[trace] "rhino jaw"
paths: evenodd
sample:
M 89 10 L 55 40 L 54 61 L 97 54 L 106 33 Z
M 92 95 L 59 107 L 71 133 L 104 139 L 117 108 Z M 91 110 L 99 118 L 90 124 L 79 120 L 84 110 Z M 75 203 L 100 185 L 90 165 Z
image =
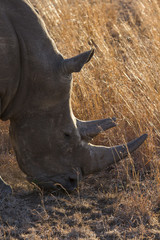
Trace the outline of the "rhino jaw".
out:
M 61 189 L 66 191 L 69 192 L 70 192 L 77 188 L 81 179 L 82 179 L 82 173 L 80 168 L 75 170 L 72 173 L 64 174 L 56 176 L 54 176 L 48 177 L 50 176 L 43 177 L 39 177 L 35 178 L 27 176 L 27 180 L 31 183 L 33 183 L 40 187 L 41 189 L 48 190 L 57 190 Z

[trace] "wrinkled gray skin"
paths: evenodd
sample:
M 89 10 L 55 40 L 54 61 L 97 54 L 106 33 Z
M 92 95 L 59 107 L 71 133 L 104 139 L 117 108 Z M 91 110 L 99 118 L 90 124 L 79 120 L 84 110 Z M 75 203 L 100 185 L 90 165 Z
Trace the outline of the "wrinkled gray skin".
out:
M 50 38 L 43 22 L 28 1 L 22 0 L 0 0 L 0 88 L 1 120 L 10 120 L 10 133 L 11 139 L 16 155 L 18 163 L 22 171 L 26 174 L 29 181 L 37 183 L 41 187 L 48 189 L 56 188 L 57 186 L 61 186 L 69 191 L 75 189 L 78 181 L 84 176 L 101 170 L 119 160 L 127 156 L 128 151 L 132 152 L 142 144 L 148 135 L 145 134 L 130 142 L 127 147 L 123 145 L 110 148 L 88 144 L 87 142 L 102 131 L 115 126 L 115 119 L 105 119 L 87 122 L 78 120 L 73 116 L 70 104 L 70 95 L 72 80 L 72 72 L 79 72 L 85 63 L 89 61 L 93 55 L 93 50 L 81 54 L 70 59 L 64 59 L 57 49 L 52 39 Z M 1 178 L 1 192 L 5 188 L 7 192 L 11 191 Z

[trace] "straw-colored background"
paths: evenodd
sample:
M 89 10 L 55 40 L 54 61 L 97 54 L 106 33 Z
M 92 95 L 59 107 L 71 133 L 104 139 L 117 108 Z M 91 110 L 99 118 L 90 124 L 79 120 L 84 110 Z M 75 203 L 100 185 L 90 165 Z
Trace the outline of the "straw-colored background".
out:
M 30 0 L 38 10 L 45 22 L 48 30 L 55 42 L 60 52 L 67 58 L 91 48 L 95 48 L 95 54 L 92 60 L 85 66 L 81 72 L 73 75 L 72 108 L 76 117 L 84 120 L 111 117 L 117 117 L 118 127 L 103 133 L 94 140 L 94 144 L 108 145 L 119 144 L 130 140 L 146 132 L 150 135 L 141 148 L 128 159 L 123 161 L 113 169 L 85 179 L 78 190 L 74 194 L 63 196 L 46 195 L 32 188 L 25 180 L 16 164 L 14 155 L 8 139 L 8 123 L 1 123 L 0 147 L 1 151 L 0 160 L 1 175 L 14 187 L 15 195 L 11 198 L 12 202 L 3 203 L 1 207 L 1 220 L 0 233 L 4 239 L 125 239 L 160 239 L 160 146 L 160 5 L 159 0 L 82 0 Z

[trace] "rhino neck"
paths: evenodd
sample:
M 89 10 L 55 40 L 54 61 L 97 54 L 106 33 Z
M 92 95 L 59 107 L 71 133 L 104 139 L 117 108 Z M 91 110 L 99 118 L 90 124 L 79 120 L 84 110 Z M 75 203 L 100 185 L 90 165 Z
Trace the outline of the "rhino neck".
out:
M 34 101 L 34 96 L 36 97 L 36 91 L 43 90 L 46 82 L 52 80 L 53 81 L 54 76 L 59 64 L 63 58 L 62 58 L 55 45 L 52 39 L 50 38 L 43 22 L 38 15 L 29 4 L 29 3 L 25 1 L 20 1 L 15 0 L 7 2 L 7 7 L 4 0 L 3 7 L 6 11 L 4 19 L 4 24 L 7 29 L 11 29 L 12 33 L 12 38 L 11 42 L 15 42 L 14 46 L 11 48 L 12 43 L 8 44 L 11 49 L 5 53 L 12 56 L 12 62 L 16 62 L 16 71 L 12 69 L 12 80 L 8 79 L 8 89 L 3 89 L 5 94 L 1 95 L 2 102 L 1 117 L 2 120 L 6 120 L 17 117 L 17 115 L 25 109 L 29 105 L 28 101 Z M 8 72 L 11 72 L 11 65 L 8 64 Z M 6 42 L 10 38 L 6 35 Z M 40 99 L 45 96 L 37 96 Z M 12 52 L 17 53 L 16 57 Z M 9 18 L 6 21 L 6 16 Z M 12 82 L 12 87 L 10 83 L 10 82 Z M 48 95 L 48 92 L 44 93 Z M 12 89 L 14 89 L 12 94 Z

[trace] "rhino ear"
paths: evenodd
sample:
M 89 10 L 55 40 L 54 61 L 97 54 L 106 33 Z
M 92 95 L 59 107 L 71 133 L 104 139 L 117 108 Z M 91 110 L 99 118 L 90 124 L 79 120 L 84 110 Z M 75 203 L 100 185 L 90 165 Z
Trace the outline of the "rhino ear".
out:
M 72 58 L 66 59 L 64 60 L 63 65 L 63 70 L 66 74 L 70 74 L 74 72 L 79 72 L 85 63 L 89 62 L 92 57 L 94 53 L 94 49 L 92 49 L 92 50 L 84 52 Z

